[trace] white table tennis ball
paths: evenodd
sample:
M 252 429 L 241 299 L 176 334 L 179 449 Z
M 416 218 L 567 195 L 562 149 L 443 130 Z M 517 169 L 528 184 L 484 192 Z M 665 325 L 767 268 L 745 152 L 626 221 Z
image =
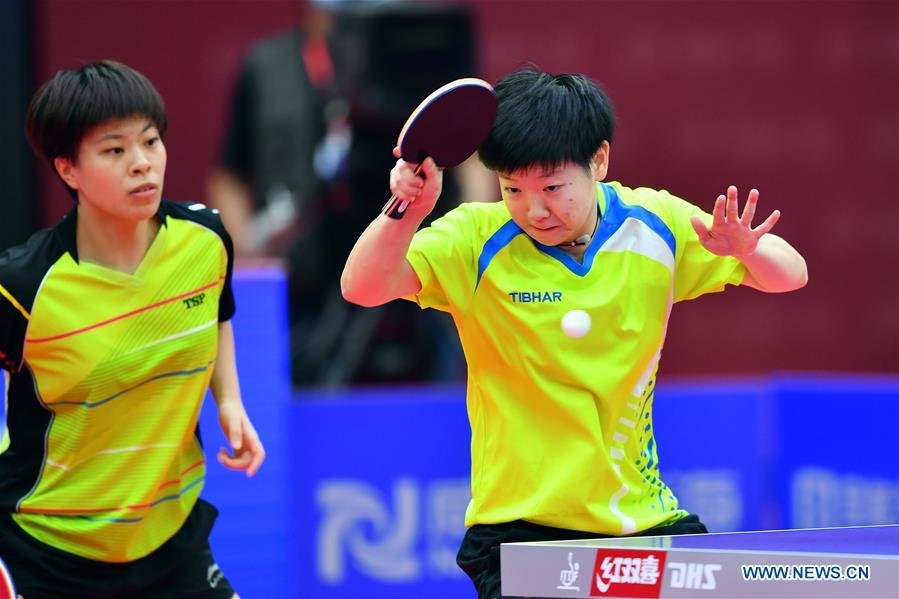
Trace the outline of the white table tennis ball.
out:
M 566 313 L 561 320 L 561 326 L 564 333 L 571 338 L 578 338 L 582 337 L 590 330 L 591 324 L 591 319 L 588 313 L 582 310 L 573 310 Z

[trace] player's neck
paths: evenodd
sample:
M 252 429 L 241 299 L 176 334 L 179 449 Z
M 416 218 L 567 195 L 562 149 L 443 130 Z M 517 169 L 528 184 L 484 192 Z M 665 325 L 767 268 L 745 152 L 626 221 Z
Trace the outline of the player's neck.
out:
M 579 263 L 583 263 L 583 258 L 587 249 L 592 242 L 599 224 L 600 218 L 598 207 L 594 204 L 592 215 L 588 218 L 588 222 L 593 222 L 593 226 L 586 229 L 588 231 L 579 236 L 572 242 L 561 244 L 558 247 L 567 253 Z
M 147 220 L 134 222 L 101 217 L 93 210 L 79 203 L 76 233 L 76 242 L 79 260 L 99 265 L 128 274 L 134 274 L 153 242 L 161 226 L 159 220 L 154 217 Z

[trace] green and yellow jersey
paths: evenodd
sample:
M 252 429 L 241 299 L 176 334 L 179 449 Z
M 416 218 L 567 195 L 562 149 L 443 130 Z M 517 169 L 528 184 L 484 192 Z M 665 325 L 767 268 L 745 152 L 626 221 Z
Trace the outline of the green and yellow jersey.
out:
M 695 213 L 710 221 L 708 213 L 666 192 L 604 183 L 596 186 L 601 220 L 580 264 L 562 249 L 541 245 L 516 226 L 503 203 L 465 203 L 414 236 L 407 258 L 423 284 L 415 299 L 419 305 L 449 312 L 455 321 L 468 364 L 467 405 L 471 428 L 472 494 L 465 525 L 502 523 L 522 519 L 541 525 L 613 535 L 628 534 L 680 520 L 686 514 L 661 478 L 652 425 L 652 409 L 655 378 L 672 303 L 740 283 L 746 270 L 737 259 L 716 256 L 702 247 L 689 219 Z M 593 325 L 582 338 L 569 338 L 560 327 L 563 316 L 573 310 L 587 311 Z
M 79 260 L 75 237 L 77 212 L 73 211 L 54 228 L 35 234 L 26 244 L 0 254 L 0 364 L 8 371 L 7 420 L 0 448 L 0 510 L 11 513 L 16 524 L 39 541 L 78 556 L 106 562 L 129 562 L 150 554 L 179 530 L 199 497 L 205 474 L 204 457 L 196 431 L 199 411 L 215 366 L 219 323 L 230 319 L 235 309 L 231 286 L 232 245 L 216 212 L 197 204 L 188 205 L 163 201 L 157 216 L 163 225 L 136 271 L 131 275 Z

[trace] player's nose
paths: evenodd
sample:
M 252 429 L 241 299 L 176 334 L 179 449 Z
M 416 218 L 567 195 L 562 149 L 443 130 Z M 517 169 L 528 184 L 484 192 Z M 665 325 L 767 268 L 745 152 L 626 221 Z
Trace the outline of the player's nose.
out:
M 131 170 L 133 174 L 146 174 L 151 169 L 151 163 L 145 153 L 139 150 L 137 150 L 131 166 Z
M 529 197 L 528 204 L 528 218 L 533 222 L 537 222 L 546 218 L 550 215 L 550 213 L 542 199 L 537 195 Z

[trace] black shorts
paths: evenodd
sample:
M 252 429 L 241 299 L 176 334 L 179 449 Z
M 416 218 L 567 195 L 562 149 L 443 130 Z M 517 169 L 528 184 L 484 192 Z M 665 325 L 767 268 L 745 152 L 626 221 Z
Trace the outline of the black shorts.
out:
M 60 550 L 40 542 L 23 531 L 7 513 L 0 514 L 0 556 L 9 570 L 17 592 L 25 599 L 110 599 L 177 598 L 230 599 L 235 592 L 214 561 L 208 542 L 208 536 L 217 515 L 216 509 L 207 502 L 199 500 L 181 529 L 157 550 L 140 559 L 125 563 L 110 563 L 91 560 Z
M 457 564 L 472 580 L 477 590 L 479 599 L 502 599 L 500 592 L 500 547 L 501 543 L 573 540 L 591 538 L 608 538 L 608 535 L 543 526 L 520 520 L 514 522 L 490 525 L 476 525 L 469 528 L 465 535 L 457 556 Z M 675 535 L 686 534 L 703 534 L 708 532 L 706 527 L 696 515 L 691 514 L 673 524 L 649 529 L 633 536 Z

